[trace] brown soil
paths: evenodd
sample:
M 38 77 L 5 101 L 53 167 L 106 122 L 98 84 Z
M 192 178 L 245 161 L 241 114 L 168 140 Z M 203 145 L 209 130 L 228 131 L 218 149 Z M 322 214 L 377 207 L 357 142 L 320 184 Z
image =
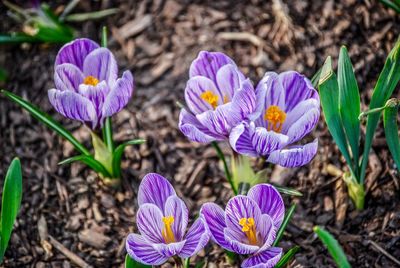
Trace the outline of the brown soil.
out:
M 347 45 L 354 65 L 365 109 L 369 101 L 374 84 L 386 57 L 400 33 L 400 16 L 376 1 L 365 0 L 319 1 L 226 1 L 158 1 L 89 1 L 83 1 L 77 11 L 92 11 L 108 7 L 120 7 L 120 12 L 107 20 L 83 23 L 74 25 L 79 35 L 98 40 L 101 26 L 106 24 L 112 32 L 109 42 L 119 61 L 120 69 L 131 69 L 137 80 L 135 94 L 128 107 L 114 118 L 115 138 L 119 141 L 140 137 L 147 140 L 146 144 L 127 149 L 123 167 L 123 185 L 118 191 L 103 186 L 96 174 L 80 164 L 57 166 L 58 162 L 74 154 L 71 146 L 4 97 L 0 97 L 0 178 L 4 177 L 5 170 L 13 157 L 17 155 L 22 159 L 24 179 L 23 203 L 3 265 L 7 267 L 75 267 L 74 263 L 57 249 L 57 242 L 94 267 L 122 267 L 125 254 L 124 239 L 128 233 L 136 231 L 135 219 L 137 188 L 141 178 L 148 172 L 157 172 L 171 179 L 178 192 L 185 200 L 193 216 L 205 201 L 215 201 L 223 205 L 231 196 L 229 185 L 225 182 L 223 171 L 211 146 L 190 143 L 177 128 L 179 109 L 175 103 L 183 100 L 183 93 L 190 63 L 200 50 L 223 51 L 235 59 L 242 70 L 257 82 L 266 70 L 297 70 L 311 77 L 329 54 L 336 60 L 340 45 Z M 338 238 L 354 267 L 398 267 L 380 249 L 398 258 L 400 254 L 400 210 L 399 177 L 386 146 L 382 129 L 378 129 L 370 159 L 367 183 L 366 210 L 357 213 L 347 197 L 345 186 L 328 165 L 343 169 L 344 163 L 322 119 L 312 136 L 319 137 L 319 153 L 309 165 L 295 170 L 274 169 L 272 180 L 295 188 L 305 195 L 301 198 L 285 197 L 287 203 L 296 202 L 298 206 L 293 220 L 289 225 L 281 245 L 286 249 L 299 244 L 302 249 L 288 267 L 334 267 L 334 263 L 321 243 L 311 231 L 315 224 L 324 226 Z M 87 130 L 78 123 L 66 120 L 55 113 L 47 100 L 47 90 L 53 87 L 53 64 L 59 45 L 26 45 L 1 47 L 0 66 L 7 69 L 9 76 L 5 88 L 29 100 L 54 116 L 86 144 L 91 144 Z M 210 245 L 196 258 L 192 258 L 192 266 L 203 257 L 209 267 L 230 267 L 218 246 Z M 1 32 L 18 29 L 18 25 L 7 17 L 5 7 L 0 4 Z M 230 153 L 229 146 L 224 146 L 226 153 Z M 277 3 L 287 3 L 279 8 Z M 242 33 L 231 35 L 224 32 Z M 56 9 L 62 4 L 53 4 Z

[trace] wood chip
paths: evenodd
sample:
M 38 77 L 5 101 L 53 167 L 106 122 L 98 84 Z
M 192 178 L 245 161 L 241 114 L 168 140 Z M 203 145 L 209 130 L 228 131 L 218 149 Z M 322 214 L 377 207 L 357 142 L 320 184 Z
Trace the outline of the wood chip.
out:
M 68 249 L 54 238 L 53 237 L 49 235 L 49 239 L 51 244 L 64 255 L 74 263 L 78 266 L 82 268 L 91 268 L 93 267 L 88 264 L 82 259 L 77 255 Z
M 98 249 L 104 249 L 111 240 L 112 239 L 108 237 L 101 233 L 97 232 L 92 229 L 86 229 L 78 233 L 79 240 L 85 243 Z
M 149 15 L 144 15 L 143 17 L 137 18 L 128 22 L 118 29 L 119 33 L 119 36 L 124 39 L 134 36 L 142 32 L 143 31 L 152 24 L 152 16 L 148 14 Z

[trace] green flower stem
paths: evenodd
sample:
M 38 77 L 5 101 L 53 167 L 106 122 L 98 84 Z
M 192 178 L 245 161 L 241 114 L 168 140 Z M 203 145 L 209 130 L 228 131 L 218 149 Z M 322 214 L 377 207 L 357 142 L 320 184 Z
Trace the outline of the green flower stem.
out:
M 221 149 L 217 143 L 218 142 L 212 142 L 212 145 L 215 149 L 220 160 L 222 160 L 226 177 L 235 195 L 239 194 L 238 193 L 233 181 L 232 175 L 231 174 L 227 163 L 224 155 Z
M 186 258 L 185 260 L 184 258 L 184 268 L 189 268 L 190 266 L 190 258 Z
M 251 185 L 249 183 L 245 182 L 240 182 L 238 186 L 238 194 L 241 195 L 247 195 L 247 194 L 249 190 Z

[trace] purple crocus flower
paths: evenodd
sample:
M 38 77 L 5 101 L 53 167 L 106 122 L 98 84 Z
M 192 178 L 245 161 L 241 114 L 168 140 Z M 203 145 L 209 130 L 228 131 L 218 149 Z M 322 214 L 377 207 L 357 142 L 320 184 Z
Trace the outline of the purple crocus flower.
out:
M 86 38 L 77 39 L 63 46 L 56 57 L 54 78 L 55 82 L 55 89 L 50 89 L 48 93 L 49 99 L 54 108 L 61 114 L 68 118 L 78 120 L 89 124 L 92 129 L 103 127 L 104 119 L 113 115 L 121 110 L 125 107 L 132 95 L 134 79 L 130 71 L 125 71 L 120 79 L 118 76 L 118 67 L 115 59 L 111 51 Z
M 185 204 L 176 194 L 171 184 L 162 176 L 154 173 L 150 173 L 144 177 L 139 187 L 138 196 L 139 209 L 137 213 L 137 224 L 140 234 L 129 234 L 126 241 L 126 248 L 129 255 L 138 262 L 149 265 L 160 265 L 167 261 L 168 258 L 177 255 L 182 258 L 187 258 L 193 256 L 199 251 L 208 243 L 210 235 L 206 225 L 202 218 L 197 219 L 186 233 L 188 222 L 188 210 Z
M 252 121 L 243 122 L 237 125 L 231 132 L 229 137 L 232 148 L 238 153 L 254 157 L 265 156 L 267 161 L 276 164 L 286 167 L 294 167 L 303 165 L 309 162 L 316 155 L 318 143 L 317 139 L 310 143 L 305 145 L 292 145 L 300 140 L 313 129 L 319 120 L 320 112 L 320 101 L 318 93 L 313 87 L 310 81 L 302 75 L 293 71 L 290 71 L 279 74 L 272 72 L 267 72 L 256 88 L 257 104 L 257 112 Z
M 202 51 L 191 65 L 189 74 L 190 78 L 186 85 L 185 94 L 185 99 L 189 110 L 183 109 L 181 111 L 179 121 L 179 127 L 183 134 L 193 141 L 204 143 L 219 140 L 226 140 L 231 129 L 255 111 L 255 92 L 252 84 L 249 79 L 245 78 L 231 58 L 220 52 L 212 52 Z
M 242 262 L 241 267 L 268 268 L 273 267 L 280 260 L 282 253 L 282 249 L 277 247 L 272 247 L 277 232 L 283 220 L 285 211 L 284 204 L 281 196 L 277 190 L 272 186 L 268 184 L 260 184 L 251 188 L 246 196 L 242 195 L 235 196 L 229 200 L 225 210 L 213 203 L 207 203 L 202 206 L 201 211 L 201 216 L 206 222 L 210 232 L 213 241 L 225 249 L 243 255 L 247 255 L 247 258 Z

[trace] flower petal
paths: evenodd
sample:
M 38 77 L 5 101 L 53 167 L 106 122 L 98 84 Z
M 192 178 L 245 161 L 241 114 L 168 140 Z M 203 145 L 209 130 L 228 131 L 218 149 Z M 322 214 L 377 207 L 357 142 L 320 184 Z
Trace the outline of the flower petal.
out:
M 95 109 L 99 119 L 101 117 L 103 104 L 108 93 L 109 89 L 107 83 L 104 81 L 101 82 L 95 86 L 83 84 L 82 83 L 79 87 L 79 94 L 80 94 L 90 100 L 95 108 Z
M 272 131 L 269 131 L 263 127 L 257 127 L 252 138 L 252 143 L 255 150 L 260 156 L 264 156 L 276 150 L 283 148 L 287 143 L 289 139 L 289 137 L 283 134 Z
M 215 52 L 201 51 L 196 59 L 191 63 L 189 74 L 190 78 L 197 76 L 203 76 L 208 78 L 212 80 L 212 81 L 216 81 L 216 75 L 219 69 L 223 66 L 227 64 L 231 64 L 235 65 L 232 59 L 226 55 L 220 52 Z
M 251 114 L 255 112 L 256 108 L 256 97 L 254 89 L 252 84 L 248 78 L 241 83 L 240 88 L 235 94 L 232 100 L 232 104 L 231 108 L 230 115 L 227 119 L 228 123 L 232 126 L 236 125 L 243 120 L 248 118 Z
M 278 165 L 285 167 L 296 167 L 304 165 L 311 161 L 314 156 L 316 155 L 318 147 L 318 141 L 316 138 L 313 142 L 302 146 L 292 146 L 285 149 L 280 150 L 272 152 L 266 161 Z
M 283 220 L 285 212 L 285 208 L 283 200 L 280 194 L 272 185 L 268 184 L 259 184 L 252 187 L 249 191 L 247 196 L 255 201 L 258 205 L 260 209 L 262 214 L 266 214 L 271 217 L 276 228 L 279 228 Z
M 237 233 L 231 229 L 227 228 L 224 229 L 225 240 L 229 243 L 231 250 L 232 251 L 239 254 L 243 255 L 252 254 L 256 252 L 260 249 L 260 247 L 255 245 L 251 245 L 244 242 L 241 242 L 242 238 L 237 237 Z
M 81 38 L 70 42 L 66 44 L 61 48 L 56 57 L 55 64 L 55 69 L 58 65 L 66 63 L 70 63 L 78 67 L 82 72 L 83 68 L 83 64 L 86 57 L 91 52 L 99 47 L 99 45 L 91 40 L 86 38 Z
M 188 222 L 188 209 L 184 202 L 178 197 L 176 196 L 170 196 L 166 201 L 164 209 L 164 216 L 173 216 L 174 220 L 173 224 L 172 225 L 172 230 L 174 234 L 176 240 L 178 241 L 182 240 L 186 230 Z
M 256 226 L 256 231 L 258 228 L 257 223 L 258 225 L 261 215 L 261 211 L 256 202 L 252 199 L 246 196 L 239 195 L 230 199 L 227 204 L 225 211 L 225 220 L 227 227 L 236 233 L 235 237 L 239 237 L 245 235 L 242 231 L 242 226 L 239 225 L 239 221 L 243 218 L 253 218 L 255 222 Z
M 96 122 L 97 118 L 95 109 L 93 105 L 89 100 L 75 92 L 71 91 L 61 91 L 54 89 L 48 90 L 49 101 L 57 111 L 65 117 L 83 122 Z
M 228 250 L 230 250 L 229 243 L 225 239 L 224 232 L 224 228 L 226 228 L 225 219 L 225 214 L 221 207 L 213 203 L 208 202 L 202 205 L 200 213 L 204 220 L 210 232 L 211 238 L 215 243 Z
M 254 148 L 252 143 L 252 139 L 254 132 L 255 127 L 253 122 L 248 123 L 244 122 L 243 122 L 232 129 L 229 135 L 229 140 L 230 144 L 233 149 L 234 150 L 240 154 L 241 154 L 253 157 L 257 157 L 257 153 Z
M 258 253 L 260 253 L 270 248 L 274 241 L 276 237 L 276 232 L 277 228 L 274 225 L 274 223 L 272 219 L 269 215 L 265 214 L 264 213 L 261 217 L 261 218 L 258 231 L 259 231 L 259 239 L 264 243 L 259 250 Z
M 282 129 L 282 133 L 287 133 L 288 129 L 294 124 L 305 114 L 309 111 L 315 109 L 320 110 L 320 103 L 318 99 L 311 98 L 306 100 L 302 101 L 297 105 L 288 113 Z
M 131 258 L 138 262 L 148 265 L 161 265 L 169 259 L 162 255 L 153 248 L 153 247 L 144 237 L 137 234 L 129 234 L 126 241 L 126 248 L 127 252 Z
M 288 113 L 299 103 L 304 100 L 312 98 L 319 100 L 318 92 L 314 88 L 309 80 L 303 75 L 297 72 L 293 71 L 290 71 L 279 74 L 279 79 L 282 84 L 285 91 L 285 112 Z
M 179 119 L 179 127 L 181 131 L 189 140 L 201 143 L 208 143 L 212 141 L 219 140 L 224 140 L 225 138 L 224 136 L 212 133 L 197 120 L 197 118 L 183 108 L 182 107 Z
M 55 67 L 55 72 L 54 77 L 55 85 L 58 90 L 65 91 L 67 90 L 77 92 L 80 84 L 82 83 L 84 78 L 82 73 L 78 67 L 72 64 L 66 63 L 62 64 Z
M 200 251 L 202 249 L 203 249 L 208 242 L 210 237 L 210 234 L 207 227 L 205 222 L 203 218 L 198 218 L 189 229 L 187 233 L 185 238 L 186 242 L 179 255 L 182 258 L 188 258 L 194 255 Z
M 182 241 L 167 244 L 163 243 L 157 244 L 153 244 L 154 249 L 162 255 L 168 258 L 179 254 L 184 246 L 186 241 L 184 240 Z
M 164 205 L 168 197 L 176 195 L 176 193 L 170 182 L 167 179 L 160 175 L 155 173 L 149 173 L 143 178 L 139 187 L 138 194 L 138 202 L 139 206 L 144 205 L 142 204 L 148 203 L 155 204 L 162 212 L 164 209 Z
M 100 81 L 106 81 L 110 87 L 113 87 L 116 80 L 118 76 L 118 67 L 115 59 L 111 51 L 106 48 L 102 47 L 95 50 L 88 54 L 84 61 L 83 68 L 83 72 L 85 76 L 92 76 L 96 78 Z
M 122 77 L 117 80 L 116 81 L 110 92 L 106 98 L 103 107 L 103 114 L 105 117 L 109 117 L 122 110 L 127 104 L 132 96 L 134 88 L 134 79 L 130 71 L 125 71 L 122 76 Z
M 264 120 L 264 115 L 268 107 L 272 105 L 279 106 L 284 111 L 285 97 L 285 92 L 283 87 L 278 78 L 278 74 L 274 72 L 267 72 L 262 79 L 258 84 L 256 88 L 257 112 L 259 116 L 256 121 L 256 126 L 267 128 L 267 122 L 268 121 Z
M 203 113 L 196 115 L 197 120 L 204 126 L 208 128 L 208 129 L 213 135 L 227 137 L 232 126 L 229 124 L 230 116 L 232 116 L 231 107 L 232 103 L 228 103 L 217 107 L 216 110 L 209 110 Z
M 201 97 L 204 92 L 209 91 L 218 97 L 217 103 L 215 104 L 219 105 L 223 104 L 223 97 L 218 90 L 214 82 L 206 77 L 198 76 L 190 78 L 186 85 L 185 92 L 185 100 L 188 107 L 194 114 L 199 114 L 209 110 L 213 110 L 215 108 Z
M 287 136 L 289 136 L 289 143 L 292 143 L 298 141 L 306 135 L 314 128 L 318 121 L 320 116 L 320 112 L 319 108 L 314 108 L 307 110 L 299 119 L 290 126 L 287 132 Z
M 163 224 L 162 220 L 163 216 L 162 212 L 156 205 L 147 203 L 140 206 L 138 211 L 136 220 L 138 228 L 142 236 L 147 240 L 153 243 L 164 243 L 164 239 L 162 235 Z
M 226 64 L 217 71 L 216 79 L 216 83 L 218 87 L 223 94 L 223 98 L 224 102 L 227 101 L 227 102 L 232 100 L 232 98 L 237 90 L 241 87 L 241 78 L 244 77 L 235 65 L 231 64 Z
M 282 255 L 282 248 L 273 247 L 267 250 L 249 257 L 242 262 L 241 267 L 244 268 L 271 268 L 275 266 L 278 262 L 280 259 Z

